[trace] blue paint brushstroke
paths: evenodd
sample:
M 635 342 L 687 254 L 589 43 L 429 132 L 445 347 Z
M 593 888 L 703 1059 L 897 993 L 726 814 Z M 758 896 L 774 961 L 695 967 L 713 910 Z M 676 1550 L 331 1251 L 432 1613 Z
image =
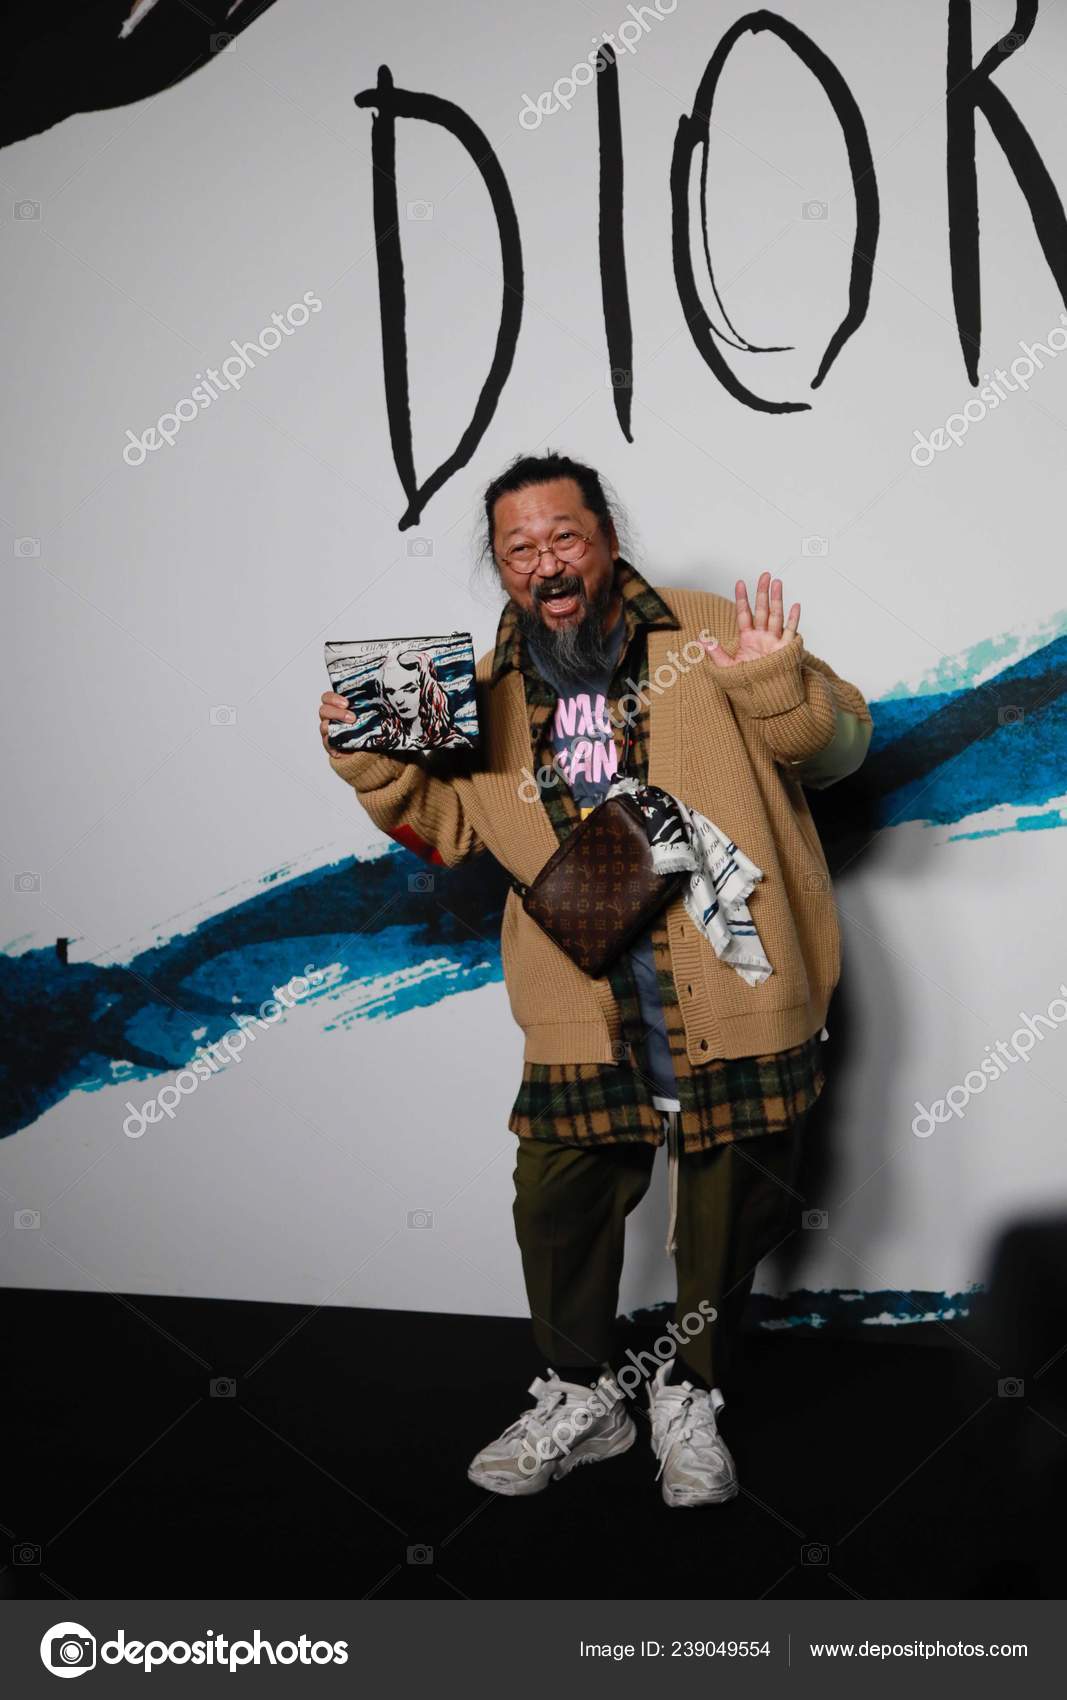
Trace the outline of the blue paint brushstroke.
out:
M 1067 697 L 1060 697 L 1035 713 L 1025 714 L 1021 720 L 995 724 L 988 734 L 932 768 L 930 772 L 891 792 L 884 802 L 884 817 L 893 821 L 922 820 L 932 824 L 948 824 L 997 805 L 1038 805 L 1067 790 Z
M 956 1324 L 982 1314 L 987 1298 L 986 1289 L 976 1282 L 957 1294 L 922 1290 L 797 1289 L 782 1296 L 763 1293 L 751 1293 L 745 1311 L 746 1324 L 772 1333 L 785 1330 L 815 1332 L 831 1328 L 835 1334 L 872 1327 L 930 1327 L 939 1323 Z M 674 1305 L 666 1302 L 631 1313 L 627 1320 L 643 1326 L 661 1325 L 662 1318 L 673 1315 Z
M 268 874 L 256 894 L 174 938 L 137 954 L 126 964 L 63 963 L 53 948 L 36 949 L 8 957 L 0 997 L 0 1015 L 21 1040 L 0 1062 L 0 1137 L 27 1126 L 70 1093 L 151 1078 L 187 1067 L 200 1045 L 210 1046 L 233 1029 L 236 1014 L 252 1016 L 277 989 L 313 967 L 338 965 L 336 978 L 300 1001 L 330 1009 L 339 987 L 351 994 L 362 1017 L 393 1016 L 502 978 L 498 935 L 507 880 L 491 860 L 411 879 L 416 860 L 392 844 L 372 860 L 345 859 L 277 885 Z M 386 998 L 374 994 L 383 977 L 407 974 L 421 962 L 434 965 L 426 977 L 392 988 Z
M 982 839 L 1002 835 L 1011 831 L 1022 832 L 1043 830 L 1067 826 L 1067 818 L 1060 809 L 1053 809 L 1038 815 L 1019 816 L 1004 827 L 988 828 L 949 835 L 948 842 Z
M 71 1092 L 155 1077 L 187 1066 L 200 1044 L 213 1044 L 232 1027 L 235 1013 L 251 1014 L 280 987 L 312 965 L 338 964 L 347 1002 L 326 1005 L 332 1025 L 395 1016 L 502 978 L 498 935 L 508 876 L 490 857 L 411 878 L 423 863 L 392 844 L 377 858 L 347 858 L 293 878 L 285 867 L 264 875 L 255 894 L 124 963 L 65 963 L 51 947 L 8 954 L 0 1007 L 20 1045 L 0 1065 L 0 1137 L 28 1126 Z M 854 858 L 883 828 L 907 820 L 947 823 L 1005 804 L 1032 809 L 1015 824 L 1015 831 L 1044 830 L 1066 824 L 1059 809 L 1036 811 L 1067 791 L 1067 636 L 1059 635 L 979 686 L 901 696 L 873 704 L 874 736 L 866 763 L 849 781 L 808 796 L 832 868 Z M 336 986 L 310 994 L 307 1003 L 335 997 Z
M 1060 635 L 973 688 L 890 699 L 870 705 L 874 727 L 869 755 L 857 775 L 825 792 L 809 793 L 809 802 L 832 868 L 853 860 L 879 831 L 911 821 L 943 825 L 998 807 L 1037 808 L 1067 793 L 1067 636 Z M 1053 816 L 1046 825 L 1060 824 Z
M 1014 656 L 1036 652 L 1053 640 L 1067 635 L 1067 607 L 1033 627 L 1019 631 L 1007 631 L 981 640 L 955 656 L 945 657 L 918 682 L 904 681 L 883 694 L 883 702 L 929 697 L 938 692 L 952 692 L 974 687 L 997 671 L 1005 671 Z

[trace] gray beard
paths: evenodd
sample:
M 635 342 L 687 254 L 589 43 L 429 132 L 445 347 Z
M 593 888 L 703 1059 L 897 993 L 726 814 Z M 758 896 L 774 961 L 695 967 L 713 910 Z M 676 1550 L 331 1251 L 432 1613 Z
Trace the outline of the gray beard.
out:
M 534 664 L 541 670 L 547 669 L 568 682 L 580 683 L 591 677 L 598 677 L 609 671 L 612 665 L 612 652 L 603 629 L 604 618 L 615 596 L 614 582 L 609 582 L 592 602 L 588 601 L 581 580 L 575 580 L 585 611 L 584 617 L 576 623 L 556 629 L 548 629 L 536 606 L 530 610 L 518 608 L 517 621 Z

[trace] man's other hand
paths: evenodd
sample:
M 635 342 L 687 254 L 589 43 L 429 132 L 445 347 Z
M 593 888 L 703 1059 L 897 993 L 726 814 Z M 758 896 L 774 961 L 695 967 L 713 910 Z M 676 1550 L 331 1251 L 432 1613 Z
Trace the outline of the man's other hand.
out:
M 327 691 L 322 694 L 319 712 L 320 735 L 324 748 L 330 752 L 333 747 L 328 740 L 328 729 L 331 722 L 354 722 L 355 714 L 349 710 L 347 699 L 339 694 Z

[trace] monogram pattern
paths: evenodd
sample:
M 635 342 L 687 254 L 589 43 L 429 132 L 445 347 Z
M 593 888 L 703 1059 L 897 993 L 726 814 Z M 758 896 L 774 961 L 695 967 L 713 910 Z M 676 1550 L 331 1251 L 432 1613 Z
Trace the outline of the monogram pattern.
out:
M 580 832 L 572 833 L 549 860 L 526 900 L 527 911 L 587 974 L 600 978 L 613 960 L 642 930 L 680 882 L 677 876 L 665 878 L 654 871 L 646 832 L 635 806 L 629 798 L 620 797 L 603 801 L 586 819 Z

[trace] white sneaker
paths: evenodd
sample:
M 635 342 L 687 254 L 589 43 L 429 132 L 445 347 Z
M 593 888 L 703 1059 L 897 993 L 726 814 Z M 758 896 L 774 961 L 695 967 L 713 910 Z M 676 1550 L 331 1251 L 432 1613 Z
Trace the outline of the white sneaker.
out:
M 537 1493 L 581 1463 L 602 1460 L 628 1451 L 637 1435 L 622 1392 L 607 1375 L 601 1375 L 595 1387 L 561 1381 L 553 1371 L 547 1379 L 535 1378 L 528 1390 L 538 1401 L 474 1458 L 467 1471 L 470 1481 L 497 1494 L 522 1495 Z
M 735 1464 L 717 1428 L 716 1412 L 725 1402 L 720 1394 L 695 1389 L 687 1380 L 675 1386 L 666 1384 L 674 1360 L 669 1360 L 657 1371 L 649 1387 L 649 1397 L 653 1452 L 661 1460 L 657 1479 L 662 1478 L 662 1496 L 668 1506 L 689 1506 L 724 1503 L 738 1494 Z

